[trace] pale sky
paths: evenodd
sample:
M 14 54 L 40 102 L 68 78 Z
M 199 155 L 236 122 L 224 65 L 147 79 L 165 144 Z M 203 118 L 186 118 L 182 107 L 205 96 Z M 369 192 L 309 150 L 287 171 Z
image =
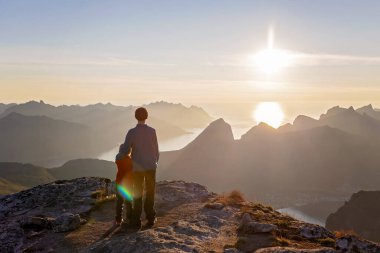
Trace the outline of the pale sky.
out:
M 260 102 L 275 101 L 281 104 L 288 118 L 297 113 L 317 114 L 335 104 L 360 106 L 371 103 L 380 108 L 380 1 L 332 0 L 285 0 L 281 1 L 197 0 L 147 1 L 81 0 L 0 0 L 0 102 L 22 102 L 41 99 L 52 104 L 83 104 L 106 102 L 123 105 L 140 104 L 161 100 L 208 106 L 211 111 L 218 111 L 218 105 L 232 102 L 235 113 L 242 105 L 244 115 L 250 115 L 252 106 Z M 293 55 L 297 55 L 297 59 L 274 74 L 262 73 L 252 60 L 254 55 L 267 47 L 268 31 L 272 27 L 274 36 L 274 48 L 285 50 Z

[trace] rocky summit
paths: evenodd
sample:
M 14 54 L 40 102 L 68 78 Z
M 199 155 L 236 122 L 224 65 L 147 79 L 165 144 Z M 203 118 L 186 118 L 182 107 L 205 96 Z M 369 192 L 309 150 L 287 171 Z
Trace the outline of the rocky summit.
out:
M 269 206 L 246 201 L 238 191 L 220 195 L 210 192 L 202 185 L 180 181 L 162 181 L 157 184 L 156 207 L 158 218 L 157 223 L 151 228 L 143 227 L 138 231 L 133 231 L 127 228 L 113 226 L 115 201 L 114 184 L 107 179 L 90 177 L 70 180 L 62 180 L 32 188 L 15 194 L 0 197 L 0 252 L 200 252 L 255 252 L 259 253 L 276 252 L 310 252 L 319 253 L 342 252 L 380 252 L 380 245 L 350 234 L 331 232 L 320 226 L 302 222 L 274 210 Z

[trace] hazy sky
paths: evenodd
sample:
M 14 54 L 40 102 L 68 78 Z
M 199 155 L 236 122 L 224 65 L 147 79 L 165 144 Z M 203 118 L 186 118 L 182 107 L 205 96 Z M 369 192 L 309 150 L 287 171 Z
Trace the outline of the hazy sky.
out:
M 53 104 L 85 104 L 99 102 L 111 102 L 117 104 L 138 104 L 161 100 L 203 105 L 215 103 L 209 110 L 217 110 L 219 103 L 233 103 L 236 110 L 242 105 L 248 111 L 241 114 L 249 114 L 249 106 L 263 101 L 279 101 L 289 116 L 296 112 L 315 113 L 335 104 L 348 105 L 373 104 L 380 107 L 380 1 L 334 0 L 243 1 L 235 0 L 147 1 L 81 0 L 0 0 L 0 102 L 22 102 L 33 99 L 41 99 Z M 267 47 L 267 37 L 270 26 L 274 32 L 274 47 L 287 50 L 298 57 L 292 64 L 271 75 L 260 72 L 252 60 L 254 54 Z

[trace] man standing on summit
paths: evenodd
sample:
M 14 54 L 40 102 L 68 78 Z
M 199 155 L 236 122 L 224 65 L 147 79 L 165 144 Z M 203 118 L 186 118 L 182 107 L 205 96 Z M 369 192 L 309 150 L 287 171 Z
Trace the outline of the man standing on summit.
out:
M 145 193 L 144 210 L 148 221 L 147 226 L 153 226 L 156 220 L 156 213 L 154 207 L 156 170 L 159 158 L 159 151 L 156 133 L 155 129 L 147 125 L 145 122 L 148 117 L 148 113 L 146 109 L 142 107 L 135 110 L 135 117 L 139 123 L 135 127 L 129 130 L 126 136 L 124 144 L 121 151 L 122 155 L 128 155 L 131 150 L 133 177 L 133 206 L 131 226 L 135 228 L 140 228 L 141 226 L 142 203 L 144 182 L 145 180 Z

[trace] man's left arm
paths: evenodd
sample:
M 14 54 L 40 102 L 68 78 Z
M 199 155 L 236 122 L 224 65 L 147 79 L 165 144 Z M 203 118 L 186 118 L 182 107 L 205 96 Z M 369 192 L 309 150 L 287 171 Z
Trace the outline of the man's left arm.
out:
M 130 153 L 132 146 L 133 133 L 132 130 L 129 130 L 125 138 L 125 142 L 122 145 L 119 152 L 120 153 L 124 156 L 124 155 L 128 155 Z

